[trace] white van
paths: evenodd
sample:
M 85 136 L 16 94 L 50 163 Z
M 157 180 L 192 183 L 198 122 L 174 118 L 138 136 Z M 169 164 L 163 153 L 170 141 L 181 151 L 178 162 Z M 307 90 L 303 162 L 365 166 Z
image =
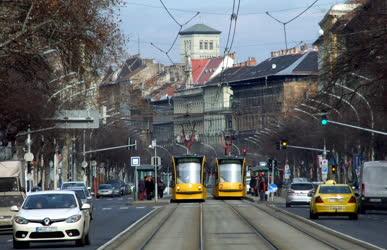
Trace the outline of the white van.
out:
M 361 169 L 360 178 L 360 213 L 365 213 L 366 210 L 373 209 L 387 209 L 387 161 L 371 161 L 369 162 L 364 162 L 364 163 Z

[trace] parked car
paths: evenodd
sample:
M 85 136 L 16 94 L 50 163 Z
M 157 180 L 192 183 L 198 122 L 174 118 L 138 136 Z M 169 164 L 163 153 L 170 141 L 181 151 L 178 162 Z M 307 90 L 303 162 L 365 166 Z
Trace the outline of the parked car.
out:
M 94 207 L 93 200 L 91 196 L 87 196 L 88 192 L 87 189 L 86 189 L 82 187 L 73 187 L 67 190 L 74 191 L 77 197 L 77 198 L 81 200 L 82 204 L 86 203 L 90 204 L 91 207 L 89 211 L 90 213 L 90 217 L 92 221 L 93 217 L 93 213 Z
M 309 204 L 311 200 L 311 194 L 314 190 L 314 187 L 312 183 L 308 182 L 301 182 L 297 183 L 291 183 L 289 187 L 288 188 L 286 198 L 286 207 L 290 207 L 291 205 L 302 204 Z
M 0 232 L 8 231 L 12 231 L 12 220 L 16 213 L 12 211 L 9 210 L 12 205 L 16 205 L 21 206 L 25 198 L 25 194 L 22 192 L 16 191 L 12 191 L 14 192 L 1 192 L 0 195 Z
M 103 184 L 99 185 L 98 191 L 96 196 L 98 197 L 96 198 L 103 197 L 107 197 L 105 196 L 112 197 L 114 196 L 113 191 L 114 189 L 112 185 L 110 184 Z
M 355 194 L 351 187 L 346 184 L 336 184 L 335 180 L 330 180 L 323 184 L 319 185 L 316 191 L 312 196 L 310 207 L 310 219 L 318 219 L 322 215 L 330 215 L 349 216 L 350 219 L 357 220 L 358 218 L 358 205 Z
M 387 209 L 387 161 L 372 161 L 368 162 L 364 162 L 364 163 L 361 169 L 360 178 L 360 213 L 364 213 L 370 209 Z
M 81 181 L 70 181 L 68 182 L 63 182 L 61 186 L 61 190 L 68 190 L 73 188 L 80 187 L 84 188 L 86 191 L 87 197 L 89 197 L 91 196 L 90 192 L 90 188 L 88 188 L 85 182 Z
M 15 205 L 11 207 L 11 211 L 18 212 L 13 221 L 13 244 L 14 248 L 22 248 L 29 247 L 30 242 L 65 241 L 75 241 L 77 246 L 82 246 L 90 244 L 89 236 L 90 222 L 90 217 L 89 213 L 90 205 L 86 203 L 84 204 L 78 199 L 73 191 L 44 191 L 29 194 L 20 208 Z

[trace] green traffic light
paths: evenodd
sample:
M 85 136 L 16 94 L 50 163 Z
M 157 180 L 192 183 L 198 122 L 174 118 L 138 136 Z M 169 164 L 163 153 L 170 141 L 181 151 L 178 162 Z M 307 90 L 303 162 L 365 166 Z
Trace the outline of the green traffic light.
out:
M 328 124 L 328 120 L 326 119 L 322 119 L 321 124 L 324 126 Z

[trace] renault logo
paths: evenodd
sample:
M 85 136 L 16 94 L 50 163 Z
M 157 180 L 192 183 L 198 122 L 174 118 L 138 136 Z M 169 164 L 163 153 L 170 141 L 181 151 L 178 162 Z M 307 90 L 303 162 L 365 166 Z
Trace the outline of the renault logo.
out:
M 45 218 L 44 220 L 43 218 L 43 224 L 46 226 L 50 225 L 51 222 L 49 218 Z

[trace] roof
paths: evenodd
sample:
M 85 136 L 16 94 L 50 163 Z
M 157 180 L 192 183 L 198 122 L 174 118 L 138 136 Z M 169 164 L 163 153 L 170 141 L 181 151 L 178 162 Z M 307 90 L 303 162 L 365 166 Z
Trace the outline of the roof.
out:
M 28 196 L 34 195 L 51 194 L 74 194 L 74 192 L 70 190 L 51 190 L 49 191 L 41 191 L 29 193 Z
M 194 84 L 202 85 L 208 82 L 214 75 L 217 71 L 217 70 L 221 65 L 223 61 L 223 57 L 214 57 L 216 58 L 204 59 L 192 59 L 192 70 L 193 80 Z
M 286 76 L 290 75 L 294 76 L 299 75 L 297 76 L 318 75 L 318 51 L 311 50 L 303 53 L 285 55 L 276 57 L 271 57 L 262 62 L 256 66 L 244 67 L 236 67 L 227 69 L 221 74 L 212 79 L 209 83 L 216 83 L 221 81 L 225 81 L 230 83 L 235 82 L 239 82 L 254 79 L 263 78 L 271 76 Z
M 196 24 L 184 30 L 179 32 L 179 35 L 183 35 L 200 34 L 219 34 L 222 32 L 208 26 L 204 24 Z

